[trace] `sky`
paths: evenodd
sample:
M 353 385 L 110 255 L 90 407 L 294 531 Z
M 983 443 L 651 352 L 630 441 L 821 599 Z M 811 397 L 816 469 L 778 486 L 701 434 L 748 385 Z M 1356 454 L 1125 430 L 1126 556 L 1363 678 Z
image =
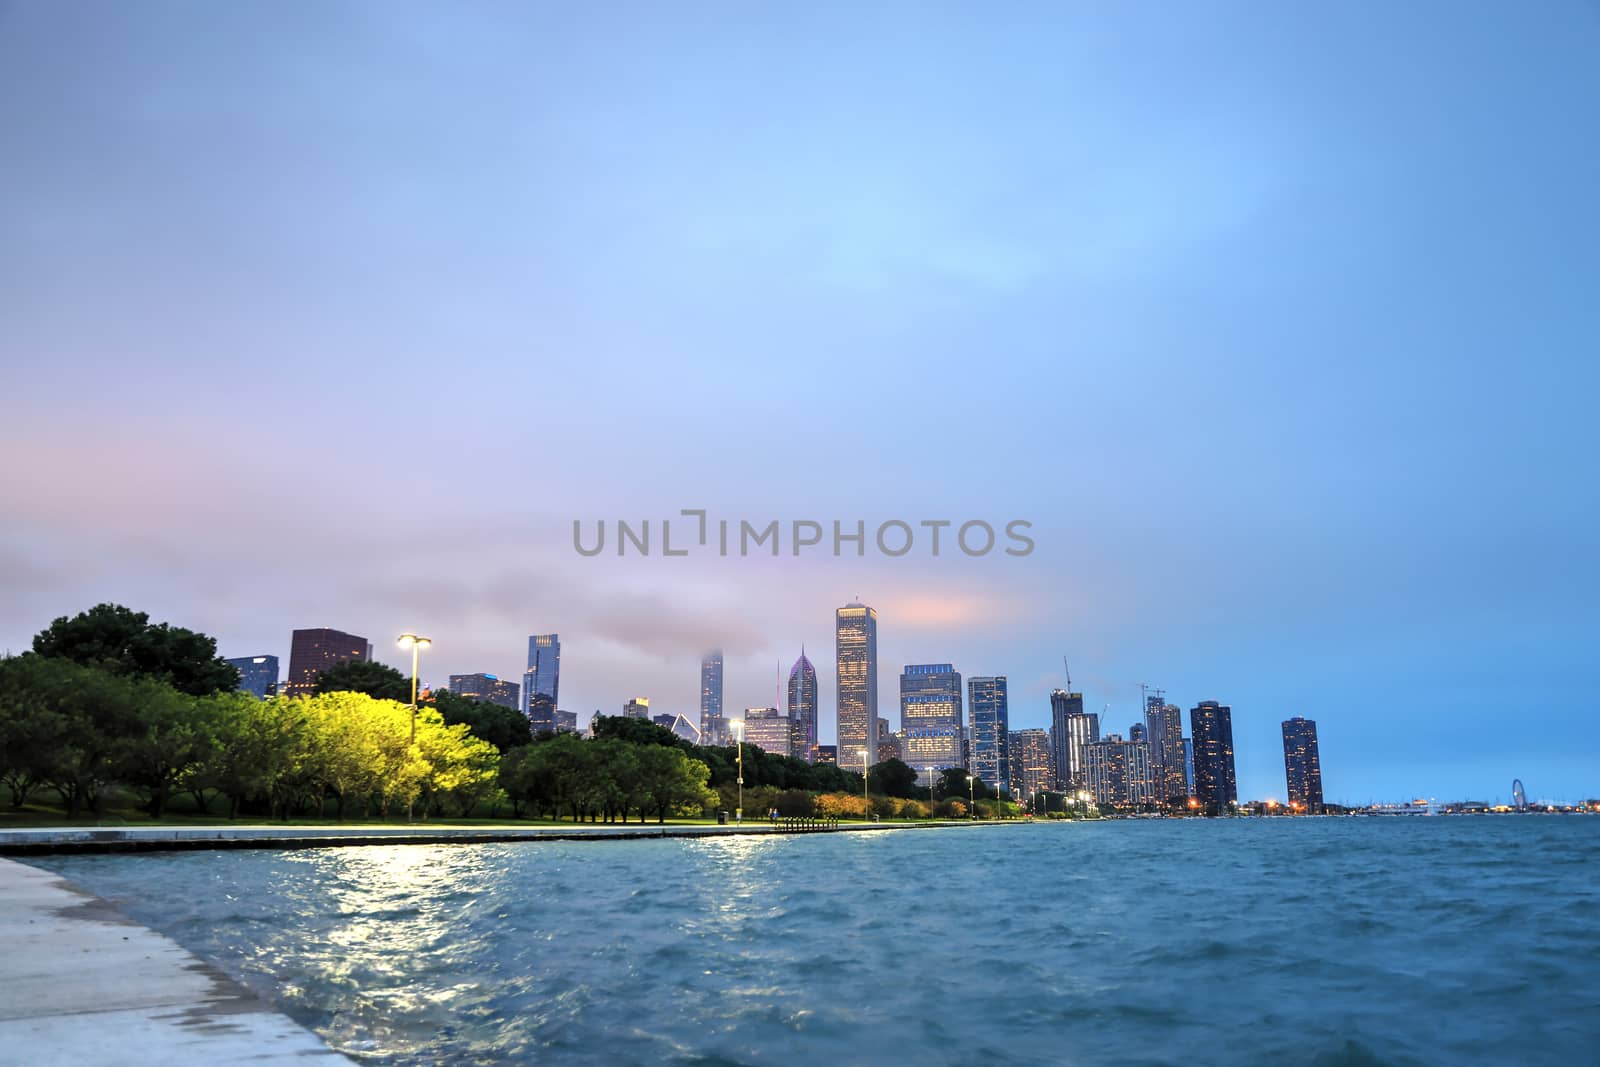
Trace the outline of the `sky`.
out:
M 1232 705 L 1241 798 L 1284 797 L 1280 721 L 1316 718 L 1328 800 L 1507 799 L 1516 776 L 1536 800 L 1600 796 L 1600 727 L 1595 726 L 1596 449 L 1590 424 L 1600 369 L 1600 4 L 1187 4 L 66 4 L 0 1 L 0 649 L 22 650 L 51 619 L 112 600 L 215 636 L 223 655 L 287 654 L 292 628 L 328 625 L 370 637 L 383 660 L 409 667 L 392 635 L 425 632 L 424 681 L 476 670 L 520 678 L 529 633 L 562 634 L 561 704 L 582 718 L 645 694 L 655 710 L 696 712 L 701 652 L 726 649 L 728 708 L 765 705 L 803 646 L 819 672 L 823 742 L 834 732 L 833 609 L 857 598 L 879 611 L 879 712 L 897 724 L 899 666 L 923 661 L 1009 678 L 1011 727 L 1045 726 L 1065 659 L 1105 730 L 1127 731 L 1148 682 L 1186 709 L 1210 698 Z M 685 507 L 749 522 L 1025 521 L 1036 546 L 1028 556 L 829 554 L 642 556 L 574 552 L 572 524 L 678 518 Z

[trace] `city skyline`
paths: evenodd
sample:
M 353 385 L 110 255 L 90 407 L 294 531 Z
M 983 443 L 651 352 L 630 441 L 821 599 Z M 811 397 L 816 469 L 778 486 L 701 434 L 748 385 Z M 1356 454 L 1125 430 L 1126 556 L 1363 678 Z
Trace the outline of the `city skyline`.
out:
M 810 650 L 824 735 L 835 720 L 833 610 L 856 598 L 880 612 L 878 711 L 894 719 L 902 665 L 949 661 L 964 677 L 1006 675 L 1013 728 L 1044 726 L 1065 650 L 1087 708 L 1119 734 L 1144 716 L 1141 681 L 1186 711 L 1202 699 L 1231 705 L 1241 795 L 1282 796 L 1280 722 L 1316 720 L 1331 801 L 1504 794 L 1515 776 L 1538 798 L 1591 793 L 1600 742 L 1568 690 L 1593 659 L 1593 604 L 1600 593 L 1586 400 L 1600 385 L 1600 305 L 1591 297 L 1600 237 L 1600 110 L 1593 7 L 1564 1 L 1527 10 L 1435 6 L 1115 8 L 1033 5 L 1013 21 L 968 8 L 732 10 L 701 20 L 664 8 L 614 11 L 505 6 L 409 9 L 386 20 L 323 7 L 7 5 L 0 41 L 0 100 L 10 101 L 0 204 L 0 362 L 11 372 L 0 476 L 0 649 L 23 650 L 41 621 L 111 600 L 215 635 L 227 657 L 288 656 L 291 629 L 330 624 L 372 640 L 377 660 L 409 670 L 391 636 L 426 633 L 425 678 L 484 672 L 519 681 L 527 634 L 561 632 L 564 709 L 585 716 L 645 693 L 659 709 L 694 713 L 697 658 L 722 645 L 728 709 L 772 704 L 772 665 Z M 819 522 L 1028 522 L 1029 556 L 943 554 L 790 556 L 582 557 L 572 549 L 573 523 L 681 515 L 765 519 Z

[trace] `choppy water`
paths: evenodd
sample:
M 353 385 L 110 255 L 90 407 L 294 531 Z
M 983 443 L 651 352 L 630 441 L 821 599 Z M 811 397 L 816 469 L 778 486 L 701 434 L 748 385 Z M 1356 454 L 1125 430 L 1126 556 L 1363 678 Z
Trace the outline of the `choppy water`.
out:
M 1525 817 L 1117 822 L 752 839 L 154 854 L 50 859 L 47 865 L 219 964 L 345 1051 L 383 1064 L 1213 1064 L 1600 1064 L 1600 817 Z

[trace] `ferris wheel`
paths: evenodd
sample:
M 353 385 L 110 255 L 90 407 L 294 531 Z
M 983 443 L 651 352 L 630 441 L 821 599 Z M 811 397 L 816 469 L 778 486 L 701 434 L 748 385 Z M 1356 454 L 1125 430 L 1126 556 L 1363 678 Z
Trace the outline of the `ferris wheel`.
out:
M 1516 810 L 1521 811 L 1527 810 L 1528 806 L 1525 789 L 1520 779 L 1514 779 L 1512 786 L 1512 793 L 1513 805 Z

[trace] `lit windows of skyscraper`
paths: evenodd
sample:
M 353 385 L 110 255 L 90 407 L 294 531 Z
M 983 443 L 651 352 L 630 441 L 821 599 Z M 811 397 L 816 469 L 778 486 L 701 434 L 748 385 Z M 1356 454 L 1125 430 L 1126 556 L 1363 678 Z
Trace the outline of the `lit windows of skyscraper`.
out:
M 877 612 L 859 603 L 852 603 L 836 610 L 836 646 L 837 680 L 836 730 L 839 766 L 858 771 L 876 763 L 877 683 L 877 655 L 876 644 Z
M 962 679 L 950 664 L 914 664 L 904 667 L 900 683 L 903 760 L 918 771 L 920 778 L 928 778 L 926 768 L 934 767 L 934 778 L 942 769 L 965 766 Z
M 1155 798 L 1158 804 L 1179 807 L 1185 806 L 1188 793 L 1187 776 L 1184 769 L 1184 760 L 1181 711 L 1178 706 L 1165 703 L 1160 691 L 1146 698 L 1146 731 L 1151 750 L 1152 771 L 1155 777 Z
M 1231 708 L 1214 701 L 1203 701 L 1190 710 L 1191 731 L 1195 778 L 1195 793 L 1201 810 L 1210 815 L 1228 814 L 1237 800 L 1237 791 L 1231 721 Z
M 1083 695 L 1079 693 L 1056 689 L 1051 692 L 1052 722 L 1050 732 L 1053 761 L 1057 778 L 1051 788 L 1060 789 L 1079 790 L 1084 788 L 1082 747 L 1083 724 L 1072 721 L 1083 717 Z M 1075 731 L 1080 740 L 1074 745 Z
M 723 678 L 724 668 L 722 651 L 718 649 L 706 654 L 702 659 L 700 677 L 700 712 L 699 727 L 706 744 L 717 744 L 724 733 L 723 722 Z
M 524 709 L 534 733 L 555 732 L 557 724 L 556 713 L 559 695 L 560 645 L 558 633 L 529 636 L 527 669 L 525 673 L 523 687 Z
M 820 764 L 837 765 L 837 746 L 833 745 L 825 745 L 819 744 L 817 747 L 817 758 L 816 763 Z
M 1103 740 L 1085 746 L 1085 760 L 1088 791 L 1092 793 L 1096 803 L 1110 805 L 1126 810 L 1138 810 L 1150 807 L 1153 802 L 1153 779 L 1151 771 L 1150 748 L 1146 741 L 1124 740 L 1117 734 L 1112 734 Z
M 239 671 L 240 677 L 239 690 L 251 693 L 257 697 L 263 699 L 276 693 L 279 681 L 279 661 L 276 655 L 262 655 L 251 657 L 236 658 L 225 660 Z
M 649 699 L 645 697 L 633 697 L 623 706 L 622 716 L 627 718 L 650 719 L 649 704 Z
M 1024 801 L 1041 792 L 1053 790 L 1056 777 L 1049 733 L 1043 729 L 1026 729 L 1009 733 L 1009 745 L 1012 779 Z
M 449 690 L 456 695 L 487 702 L 515 710 L 520 709 L 520 687 L 517 683 L 499 679 L 496 675 L 483 673 L 470 674 L 455 674 L 449 676 Z
M 799 741 L 792 754 L 809 762 L 815 762 L 817 742 L 817 699 L 818 689 L 816 672 L 802 649 L 802 653 L 791 669 L 788 679 L 787 706 L 788 715 L 796 724 Z
M 877 721 L 878 725 L 877 734 L 876 762 L 880 763 L 892 759 L 903 760 L 899 736 L 892 732 L 887 719 L 880 717 Z
M 1008 751 L 1009 732 L 1006 676 L 968 678 L 968 708 L 971 743 L 971 769 L 973 774 L 1005 796 L 1011 792 L 1011 778 Z
M 366 638 L 328 628 L 293 630 L 288 677 L 283 691 L 291 697 L 308 696 L 314 692 L 321 674 L 339 664 L 354 661 L 369 662 L 371 646 Z
M 1298 716 L 1281 723 L 1288 797 L 1291 808 L 1298 812 L 1318 814 L 1324 809 L 1321 776 L 1319 746 L 1315 721 Z
M 783 714 L 775 707 L 745 709 L 744 733 L 743 738 L 744 742 L 776 755 L 789 756 L 793 754 L 794 722 L 792 718 Z
M 1065 769 L 1058 767 L 1057 772 L 1063 789 L 1070 791 L 1088 790 L 1086 747 L 1100 740 L 1098 713 L 1086 713 L 1081 711 L 1082 699 L 1081 694 L 1070 694 L 1068 705 L 1069 710 L 1064 719 L 1066 736 L 1065 753 L 1068 762 Z

